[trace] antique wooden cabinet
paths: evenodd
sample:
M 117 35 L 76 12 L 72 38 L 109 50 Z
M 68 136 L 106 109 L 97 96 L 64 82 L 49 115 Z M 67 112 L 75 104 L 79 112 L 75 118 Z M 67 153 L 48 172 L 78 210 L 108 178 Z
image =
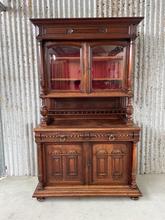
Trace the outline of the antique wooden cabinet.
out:
M 31 19 L 38 32 L 37 39 L 39 51 L 39 63 L 41 90 L 40 97 L 42 101 L 41 112 L 41 123 L 35 130 L 35 140 L 37 144 L 38 160 L 38 178 L 39 182 L 33 196 L 38 199 L 42 199 L 46 197 L 75 196 L 127 196 L 135 199 L 142 195 L 136 184 L 137 148 L 136 144 L 139 139 L 139 127 L 133 124 L 132 115 L 133 111 L 132 100 L 133 92 L 132 83 L 134 47 L 134 43 L 136 36 L 136 28 L 138 24 L 143 18 L 139 17 L 130 17 L 128 18 L 99 18 L 67 19 Z

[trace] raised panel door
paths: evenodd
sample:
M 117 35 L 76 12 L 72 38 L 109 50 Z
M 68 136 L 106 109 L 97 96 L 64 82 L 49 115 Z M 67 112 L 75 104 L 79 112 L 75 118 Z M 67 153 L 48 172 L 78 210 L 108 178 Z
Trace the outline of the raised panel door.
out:
M 94 43 L 90 45 L 90 64 L 91 92 L 99 92 L 122 91 L 126 90 L 127 86 L 126 78 L 127 78 L 126 60 L 127 58 L 127 44 L 120 42 L 109 43 L 103 42 L 105 43 Z
M 82 184 L 84 179 L 83 178 L 83 166 L 82 149 L 82 145 L 78 144 L 47 144 L 46 147 L 46 176 L 46 181 L 48 185 L 55 184 Z
M 104 144 L 100 143 L 102 144 L 93 144 L 93 162 L 92 160 L 93 168 L 93 176 L 92 181 L 93 179 L 93 184 L 129 184 L 129 177 L 131 165 L 131 144 L 127 143 Z

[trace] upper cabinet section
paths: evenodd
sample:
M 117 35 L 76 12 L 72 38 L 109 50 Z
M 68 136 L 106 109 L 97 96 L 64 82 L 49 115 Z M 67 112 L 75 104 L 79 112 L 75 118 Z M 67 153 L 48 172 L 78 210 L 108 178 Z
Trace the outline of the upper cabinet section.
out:
M 71 19 L 31 19 L 32 23 L 37 26 L 38 33 L 37 36 L 39 47 L 39 52 L 41 84 L 41 96 L 50 98 L 59 97 L 109 97 L 132 96 L 132 81 L 134 46 L 134 41 L 136 37 L 136 25 L 144 18 L 138 17 L 132 17 L 130 18 L 93 18 Z
M 78 40 L 93 39 L 93 38 L 98 39 L 134 39 L 136 36 L 136 27 L 139 22 L 144 18 L 140 17 L 131 17 L 127 18 L 127 17 L 123 18 L 122 17 L 118 18 L 97 18 L 63 19 L 31 19 L 32 23 L 38 26 L 38 34 L 37 39 L 41 40 L 42 39 L 46 39 L 53 40 L 51 39 L 60 40 L 74 40 L 74 39 Z

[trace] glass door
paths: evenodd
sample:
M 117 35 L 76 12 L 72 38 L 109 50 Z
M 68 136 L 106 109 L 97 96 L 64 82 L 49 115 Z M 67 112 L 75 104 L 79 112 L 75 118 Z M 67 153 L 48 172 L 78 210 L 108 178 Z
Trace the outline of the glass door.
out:
M 49 81 L 48 83 L 50 92 L 77 92 L 81 91 L 81 84 L 83 68 L 82 57 L 82 49 L 80 44 L 75 45 L 71 45 L 64 43 L 50 43 L 47 47 L 47 52 L 48 62 L 47 69 Z
M 125 78 L 126 80 L 125 71 L 126 49 L 124 46 L 112 44 L 98 44 L 100 45 L 95 45 L 91 46 L 90 50 L 91 56 L 91 87 L 93 92 L 102 91 L 120 91 L 124 89 L 125 85 Z

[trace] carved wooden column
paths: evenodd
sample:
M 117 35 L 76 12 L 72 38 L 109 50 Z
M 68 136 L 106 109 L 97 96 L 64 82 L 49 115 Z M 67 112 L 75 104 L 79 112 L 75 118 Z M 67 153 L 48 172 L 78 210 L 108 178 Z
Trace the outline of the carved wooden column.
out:
M 41 118 L 40 122 L 42 127 L 47 126 L 48 118 L 48 108 L 47 108 L 44 96 L 45 95 L 47 94 L 47 80 L 45 76 L 44 67 L 44 48 L 43 43 L 42 41 L 38 41 L 38 58 L 39 62 L 40 82 L 40 98 L 42 99 L 41 106 L 40 110 Z
M 132 97 L 128 97 L 128 100 L 126 109 L 126 113 L 127 125 L 132 125 L 133 123 L 133 110 L 132 101 Z
M 133 39 L 131 39 L 129 53 L 129 58 L 128 75 L 128 95 L 129 93 L 130 97 L 128 97 L 128 100 L 126 108 L 126 112 L 127 124 L 129 125 L 133 124 L 133 120 L 132 116 L 133 112 L 132 100 L 132 96 L 133 92 L 132 93 L 133 82 L 133 78 L 132 80 L 133 74 L 133 68 L 134 62 L 133 64 L 134 56 L 133 58 L 134 52 L 134 50 L 135 44 Z

